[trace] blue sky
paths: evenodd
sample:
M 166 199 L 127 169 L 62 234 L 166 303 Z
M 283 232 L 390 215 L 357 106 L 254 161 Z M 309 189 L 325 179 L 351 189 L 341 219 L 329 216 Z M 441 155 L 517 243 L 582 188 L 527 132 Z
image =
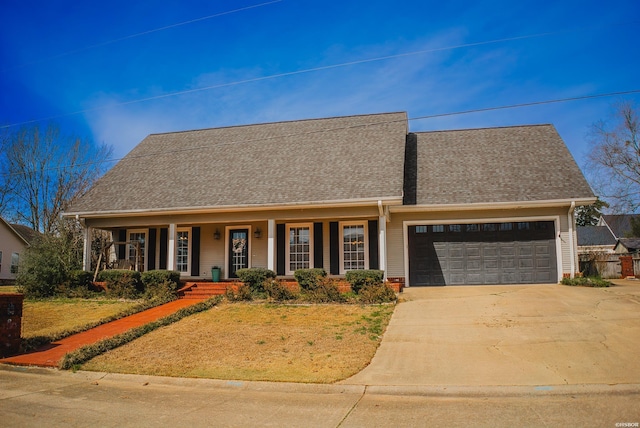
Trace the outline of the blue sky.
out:
M 286 120 L 406 110 L 410 118 L 532 102 L 640 89 L 640 2 L 636 0 L 586 1 L 521 1 L 445 2 L 402 0 L 336 1 L 332 0 L 152 1 L 114 1 L 104 2 L 4 0 L 0 4 L 0 124 L 14 129 L 38 120 L 57 122 L 64 134 L 73 134 L 115 147 L 115 157 L 123 156 L 150 133 Z M 580 165 L 584 164 L 590 124 L 611 114 L 611 104 L 622 99 L 640 101 L 640 93 L 624 97 L 603 98 L 412 121 L 409 130 L 416 131 L 546 123 L 554 124 Z

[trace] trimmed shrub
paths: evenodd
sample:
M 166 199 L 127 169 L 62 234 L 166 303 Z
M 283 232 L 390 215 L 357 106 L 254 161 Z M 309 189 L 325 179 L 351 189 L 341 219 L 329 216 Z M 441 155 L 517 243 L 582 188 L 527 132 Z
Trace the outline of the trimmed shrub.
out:
M 396 300 L 396 296 L 395 292 L 388 284 L 382 283 L 372 284 L 363 286 L 358 292 L 359 300 L 363 303 L 369 304 L 382 303 L 392 302 Z
M 141 279 L 142 283 L 145 289 L 150 286 L 157 285 L 168 282 L 175 284 L 175 289 L 177 289 L 180 282 L 180 272 L 176 271 L 164 270 L 152 270 L 141 273 Z
M 141 273 L 141 280 L 144 291 L 144 298 L 164 297 L 168 297 L 172 294 L 179 288 L 180 280 L 180 274 L 178 271 L 158 270 L 152 270 Z
M 277 274 L 273 271 L 265 268 L 247 268 L 245 269 L 240 269 L 236 271 L 236 274 L 241 281 L 248 285 L 253 292 L 260 292 L 264 291 L 263 283 L 268 279 L 275 279 Z
M 107 296 L 120 298 L 133 299 L 139 297 L 141 290 L 141 275 L 139 271 L 125 270 L 114 270 L 102 270 L 98 275 L 98 281 L 102 281 L 106 283 L 106 292 Z
M 297 297 L 295 293 L 290 289 L 282 282 L 277 280 L 268 280 L 263 283 L 265 291 L 271 300 L 280 301 L 292 300 Z
M 322 268 L 314 268 L 310 269 L 299 269 L 294 272 L 294 277 L 300 286 L 304 290 L 314 290 L 319 285 L 323 278 L 327 278 L 327 272 Z
M 180 274 L 178 271 L 156 270 L 152 270 L 141 273 L 141 280 L 144 291 L 143 297 L 146 299 L 151 299 L 158 298 L 166 300 L 172 300 L 176 298 L 176 291 L 179 287 L 180 279 Z
M 358 293 L 363 286 L 368 285 L 379 284 L 383 282 L 384 275 L 384 271 L 380 270 L 353 270 L 346 272 L 345 278 L 346 280 L 350 284 L 353 291 Z
M 57 294 L 63 295 L 71 298 L 75 297 L 84 298 L 91 296 L 94 290 L 92 284 L 93 273 L 81 270 L 72 270 L 67 276 L 67 280 L 58 287 Z
M 315 289 L 311 290 L 307 290 L 304 294 L 307 300 L 313 303 L 319 303 L 342 302 L 345 300 L 345 296 L 341 294 L 338 287 L 338 283 L 336 280 L 324 278 L 317 285 Z
M 601 287 L 610 287 L 614 283 L 595 277 L 578 277 L 574 278 L 563 278 L 560 283 L 564 285 L 575 286 Z
M 68 286 L 75 289 L 79 288 L 88 289 L 91 285 L 93 274 L 90 272 L 82 270 L 74 270 L 69 273 L 68 278 Z
M 229 285 L 225 292 L 225 297 L 230 301 L 249 301 L 253 299 L 252 291 L 249 285 L 245 283 L 243 283 L 236 285 Z

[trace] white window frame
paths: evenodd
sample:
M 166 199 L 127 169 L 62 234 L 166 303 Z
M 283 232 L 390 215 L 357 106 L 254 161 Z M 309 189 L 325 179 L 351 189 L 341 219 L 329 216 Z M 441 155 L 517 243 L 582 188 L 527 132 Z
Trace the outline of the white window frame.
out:
M 369 269 L 369 258 L 368 225 L 368 221 L 363 220 L 361 221 L 347 221 L 339 222 L 339 241 L 340 249 L 339 253 L 340 257 L 340 274 L 343 275 L 347 272 L 344 265 L 344 226 L 362 226 L 364 235 L 364 268 L 365 270 Z
M 286 223 L 285 244 L 285 275 L 293 275 L 294 271 L 291 270 L 290 251 L 290 242 L 289 237 L 291 228 L 309 228 L 309 268 L 314 268 L 314 249 L 313 234 L 314 230 L 313 227 L 313 223 Z
M 191 276 L 191 267 L 192 245 L 193 235 L 191 227 L 181 227 L 176 229 L 176 271 L 180 272 L 180 276 Z M 178 250 L 180 241 L 178 236 L 182 232 L 187 232 L 188 241 L 187 250 L 187 267 L 185 272 L 179 271 L 178 264 Z
M 142 271 L 147 271 L 148 249 L 149 229 L 127 229 L 126 234 L 126 241 L 131 241 L 130 236 L 133 233 L 144 233 L 145 240 L 144 243 L 144 248 L 143 267 Z M 130 244 L 126 244 L 126 257 L 128 261 L 129 259 Z

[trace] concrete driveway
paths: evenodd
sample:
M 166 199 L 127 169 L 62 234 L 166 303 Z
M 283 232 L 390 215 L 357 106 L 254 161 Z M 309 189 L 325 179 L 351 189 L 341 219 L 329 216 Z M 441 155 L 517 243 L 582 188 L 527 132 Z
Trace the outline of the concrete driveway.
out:
M 640 384 L 640 281 L 624 280 L 609 288 L 592 288 L 558 285 L 464 286 L 412 288 L 405 289 L 380 346 L 370 365 L 358 374 L 342 382 L 346 384 L 402 386 L 417 385 L 451 386 L 532 385 L 542 388 L 553 385 L 604 384 Z

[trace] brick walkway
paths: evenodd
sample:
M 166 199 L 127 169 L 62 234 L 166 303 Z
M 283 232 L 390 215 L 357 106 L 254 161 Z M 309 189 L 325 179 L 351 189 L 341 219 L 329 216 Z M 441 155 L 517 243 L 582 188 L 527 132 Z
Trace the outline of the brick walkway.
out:
M 0 363 L 34 366 L 56 367 L 65 354 L 81 347 L 125 332 L 131 329 L 154 321 L 174 313 L 183 308 L 197 303 L 202 300 L 190 299 L 179 299 L 157 307 L 117 320 L 99 326 L 81 333 L 76 334 L 44 346 L 32 352 L 3 359 L 0 359 Z

